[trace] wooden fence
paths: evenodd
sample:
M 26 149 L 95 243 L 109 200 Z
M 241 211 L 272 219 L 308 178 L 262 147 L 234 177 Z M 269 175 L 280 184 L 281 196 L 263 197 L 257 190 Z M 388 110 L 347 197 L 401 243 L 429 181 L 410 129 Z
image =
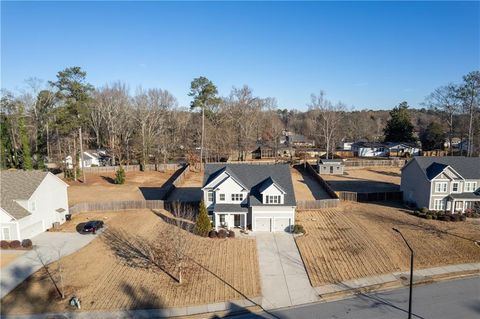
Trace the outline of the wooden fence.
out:
M 340 199 L 325 199 L 321 200 L 298 200 L 297 203 L 297 209 L 310 210 L 327 208 L 331 208 L 338 207 L 340 203 Z
M 406 161 L 405 159 L 396 159 L 374 160 L 351 160 L 349 159 L 344 162 L 345 166 L 346 169 L 350 169 L 368 167 L 403 167 Z
M 307 172 L 323 187 L 329 196 L 333 199 L 338 199 L 339 197 L 326 181 L 324 180 L 310 164 L 311 163 L 306 162 L 306 164 Z
M 399 191 L 389 192 L 368 192 L 370 193 L 363 192 L 359 193 L 355 192 L 351 192 L 339 191 L 337 193 L 339 198 L 343 201 L 366 202 L 376 201 L 393 200 L 403 200 L 403 192 Z
M 147 164 L 144 169 L 144 171 L 174 171 L 180 168 L 182 166 L 179 164 L 157 164 L 159 165 L 151 164 Z M 87 167 L 82 169 L 87 173 L 100 173 L 113 172 L 117 171 L 120 166 L 100 166 L 96 167 Z M 122 165 L 123 169 L 127 172 L 140 171 L 140 165 Z
M 164 209 L 164 200 L 132 200 L 130 201 L 121 201 L 99 202 L 85 202 L 79 203 L 69 208 L 70 214 L 75 214 L 80 212 L 103 211 L 119 211 L 133 209 Z

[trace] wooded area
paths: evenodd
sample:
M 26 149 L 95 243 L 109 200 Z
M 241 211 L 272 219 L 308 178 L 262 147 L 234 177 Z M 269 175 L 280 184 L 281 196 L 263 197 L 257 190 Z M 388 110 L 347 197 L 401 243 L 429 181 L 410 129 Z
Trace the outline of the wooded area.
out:
M 457 137 L 467 144 L 465 156 L 477 155 L 480 148 L 480 121 L 479 117 L 480 83 L 480 71 L 475 71 L 464 76 L 461 82 L 439 88 L 426 98 L 422 109 L 411 109 L 406 102 L 402 102 L 390 112 L 379 110 L 350 110 L 341 102 L 334 103 L 326 99 L 324 92 L 312 96 L 306 111 L 279 108 L 274 97 L 257 97 L 250 87 L 233 88 L 227 97 L 219 97 L 215 84 L 202 76 L 192 81 L 189 95 L 193 98 L 190 107 L 179 106 L 176 98 L 168 90 L 157 88 L 146 89 L 138 88 L 132 95 L 127 83 L 117 82 L 96 88 L 88 83 L 87 73 L 78 66 L 59 71 L 54 80 L 46 82 L 36 79 L 26 80 L 27 88 L 19 92 L 2 91 L 1 106 L 1 168 L 43 169 L 47 163 L 56 163 L 61 169 L 65 169 L 64 158 L 70 154 L 73 161 L 72 177 L 76 179 L 80 157 L 85 149 L 105 149 L 110 156 L 112 165 L 140 164 L 143 168 L 148 164 L 168 163 L 183 159 L 190 163 L 198 161 L 201 156 L 213 161 L 219 161 L 223 159 L 245 160 L 248 154 L 260 143 L 277 146 L 284 130 L 301 134 L 315 141 L 318 147 L 327 151 L 327 157 L 343 141 L 355 141 L 359 140 L 409 142 L 421 140 L 424 150 L 444 149 L 444 141 Z

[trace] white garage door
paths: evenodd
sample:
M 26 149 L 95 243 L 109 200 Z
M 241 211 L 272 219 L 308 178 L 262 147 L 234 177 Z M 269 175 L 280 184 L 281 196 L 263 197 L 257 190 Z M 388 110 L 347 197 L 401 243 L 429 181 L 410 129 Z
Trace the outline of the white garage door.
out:
M 271 219 L 269 218 L 256 218 L 255 221 L 256 228 L 254 229 L 257 231 L 270 231 L 270 227 Z
M 30 239 L 36 235 L 37 235 L 45 230 L 43 230 L 43 225 L 42 221 L 38 221 L 40 222 L 37 222 L 24 228 L 20 229 L 20 235 L 22 239 Z
M 289 231 L 290 222 L 290 218 L 275 218 L 274 223 L 274 231 Z

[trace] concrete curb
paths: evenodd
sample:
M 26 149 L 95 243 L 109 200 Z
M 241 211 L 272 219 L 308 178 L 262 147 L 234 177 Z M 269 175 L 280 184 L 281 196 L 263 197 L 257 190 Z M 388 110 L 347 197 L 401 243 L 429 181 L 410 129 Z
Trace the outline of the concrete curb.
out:
M 394 273 L 356 279 L 345 281 L 338 284 L 332 284 L 314 288 L 319 295 L 322 301 L 329 301 L 341 299 L 352 295 L 385 290 L 401 287 L 408 286 L 410 277 L 409 272 L 394 272 Z M 467 264 L 462 264 L 438 267 L 431 268 L 414 271 L 413 281 L 414 285 L 424 284 L 444 280 L 467 276 L 480 275 L 480 263 L 471 263 Z
M 255 298 L 230 301 L 209 304 L 170 308 L 156 309 L 134 310 L 104 311 L 72 312 L 50 313 L 23 315 L 2 315 L 0 318 L 5 319 L 116 319 L 123 318 L 136 319 L 159 318 L 168 318 L 172 317 L 192 315 L 215 312 L 227 311 L 231 313 L 244 312 L 245 308 L 260 305 L 262 298 L 260 297 L 255 297 Z

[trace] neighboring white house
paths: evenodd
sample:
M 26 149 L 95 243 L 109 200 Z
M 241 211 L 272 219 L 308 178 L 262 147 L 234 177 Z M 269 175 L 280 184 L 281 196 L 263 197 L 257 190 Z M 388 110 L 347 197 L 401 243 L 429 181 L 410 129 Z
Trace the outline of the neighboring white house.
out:
M 56 223 L 63 223 L 68 212 L 68 202 L 67 189 L 68 185 L 56 176 L 48 172 L 36 171 L 9 170 L 0 172 L 1 195 L 0 210 L 0 236 L 2 240 L 21 240 L 33 237 L 52 227 Z
M 385 145 L 388 150 L 388 155 L 391 156 L 396 156 L 400 157 L 409 155 L 410 156 L 415 156 L 420 155 L 421 149 L 416 145 L 412 143 L 390 142 L 389 142 L 385 144 Z
M 480 208 L 480 158 L 476 157 L 469 157 L 454 156 L 450 157 L 416 157 L 409 161 L 402 169 L 400 190 L 403 192 L 403 197 L 404 201 L 415 205 L 420 208 L 425 207 L 431 210 L 458 212 L 464 212 L 465 209 L 474 208 Z
M 354 152 L 355 156 L 362 157 L 384 157 L 388 156 L 388 149 L 384 144 L 375 142 L 356 142 L 351 145 L 351 150 Z
M 250 229 L 254 231 L 289 231 L 294 224 L 296 203 L 289 166 L 284 164 L 266 165 L 232 164 L 206 164 L 203 187 L 203 198 L 216 229 L 221 227 L 229 229 L 234 228 Z
M 81 158 L 79 160 L 79 164 L 80 168 L 86 167 L 99 166 L 100 166 L 100 157 L 97 153 L 84 151 L 83 164 Z M 68 169 L 72 169 L 73 167 L 73 163 L 72 158 L 69 154 L 65 159 L 65 164 Z

